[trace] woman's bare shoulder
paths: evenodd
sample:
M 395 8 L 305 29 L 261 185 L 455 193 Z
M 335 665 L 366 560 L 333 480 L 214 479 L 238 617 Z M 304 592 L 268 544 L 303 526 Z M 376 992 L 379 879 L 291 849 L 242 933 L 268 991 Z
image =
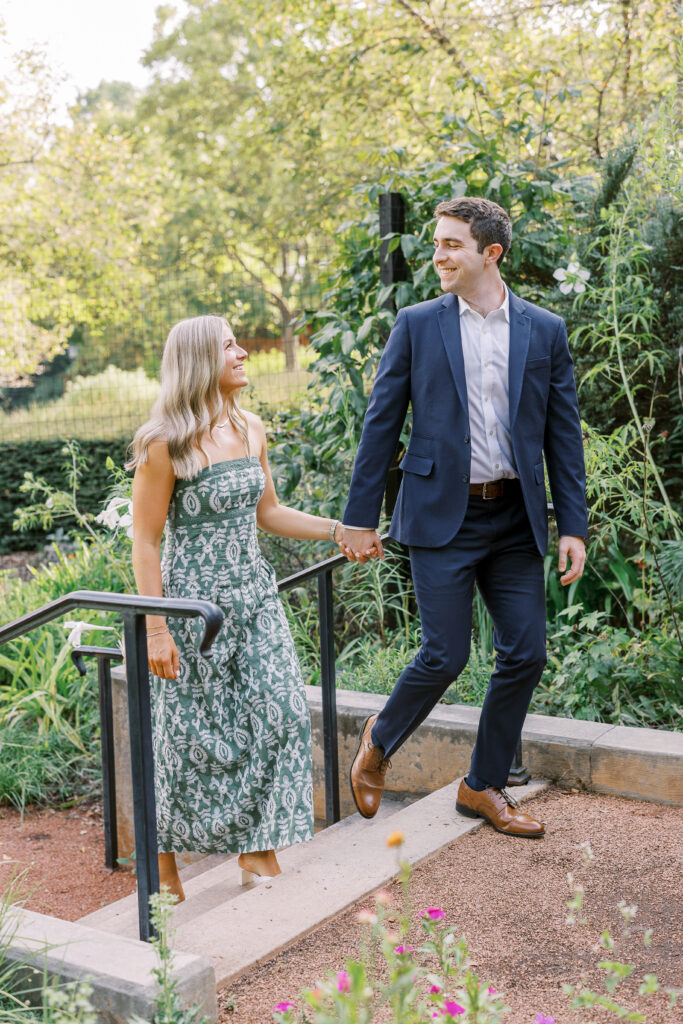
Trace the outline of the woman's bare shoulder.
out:
M 173 473 L 173 466 L 168 447 L 168 442 L 164 439 L 155 439 L 148 444 L 145 462 L 141 463 L 139 468 L 146 467 L 154 473 Z

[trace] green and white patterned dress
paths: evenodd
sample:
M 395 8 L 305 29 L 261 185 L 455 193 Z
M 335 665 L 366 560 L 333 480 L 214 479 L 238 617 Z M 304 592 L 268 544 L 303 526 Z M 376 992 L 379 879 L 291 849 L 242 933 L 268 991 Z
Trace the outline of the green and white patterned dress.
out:
M 313 817 L 310 721 L 301 673 L 285 614 L 278 597 L 274 571 L 259 550 L 255 509 L 265 487 L 265 477 L 258 458 L 246 456 L 205 467 L 193 480 L 177 480 L 169 507 L 162 564 L 163 594 L 167 596 L 207 598 L 224 610 L 226 619 L 213 646 L 213 658 L 207 661 L 197 653 L 203 620 L 168 618 L 168 624 L 179 651 L 180 669 L 176 681 L 151 677 L 158 837 L 159 851 L 246 852 L 275 849 L 313 838 Z

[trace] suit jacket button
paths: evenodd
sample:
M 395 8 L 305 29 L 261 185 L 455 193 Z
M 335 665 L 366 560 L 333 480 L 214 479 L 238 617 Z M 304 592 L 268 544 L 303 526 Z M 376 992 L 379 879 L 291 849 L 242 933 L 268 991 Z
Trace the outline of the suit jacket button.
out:
M 468 444 L 470 443 L 470 437 L 467 433 L 467 435 L 465 435 L 464 440 L 465 443 Z
M 466 483 L 469 482 L 470 477 L 466 474 L 463 474 L 462 477 L 462 481 Z

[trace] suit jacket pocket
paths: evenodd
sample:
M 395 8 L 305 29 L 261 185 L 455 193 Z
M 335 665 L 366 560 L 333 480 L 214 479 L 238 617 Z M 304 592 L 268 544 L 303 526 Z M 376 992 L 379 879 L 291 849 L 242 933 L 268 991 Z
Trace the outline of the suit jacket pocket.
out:
M 526 371 L 545 368 L 550 365 L 550 356 L 527 360 L 525 366 Z
M 433 468 L 434 462 L 433 458 L 425 457 L 413 454 L 409 452 L 405 454 L 398 467 L 403 471 L 425 477 L 429 476 Z
M 534 466 L 534 470 L 535 480 L 538 485 L 543 485 L 545 481 L 544 476 L 544 470 L 543 461 Z

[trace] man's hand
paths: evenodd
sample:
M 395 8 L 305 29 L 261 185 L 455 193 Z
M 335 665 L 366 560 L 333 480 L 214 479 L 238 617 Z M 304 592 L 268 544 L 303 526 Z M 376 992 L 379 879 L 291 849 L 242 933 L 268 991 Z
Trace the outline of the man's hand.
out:
M 359 530 L 344 528 L 340 548 L 349 560 L 364 564 L 371 558 L 384 558 L 384 551 L 379 534 L 374 530 Z
M 571 536 L 561 536 L 559 540 L 558 570 L 563 573 L 560 579 L 562 586 L 566 586 L 581 578 L 583 574 L 586 557 L 585 545 L 582 538 Z M 566 571 L 568 558 L 572 567 Z

